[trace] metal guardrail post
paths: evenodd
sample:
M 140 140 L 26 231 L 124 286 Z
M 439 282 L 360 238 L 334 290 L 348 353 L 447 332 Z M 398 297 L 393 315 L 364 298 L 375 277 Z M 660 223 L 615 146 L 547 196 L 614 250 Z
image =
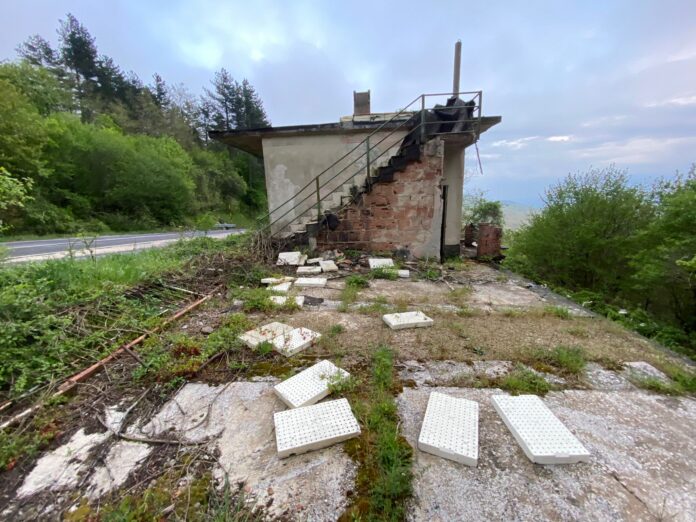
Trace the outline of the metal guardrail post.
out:
M 319 224 L 321 221 L 321 201 L 319 181 L 319 176 L 315 177 L 316 186 L 317 208 L 317 220 Z
M 421 95 L 421 120 L 420 125 L 421 123 L 420 135 L 421 139 L 421 143 L 422 145 L 425 141 L 425 94 Z
M 370 161 L 370 144 L 369 135 L 366 139 L 366 175 L 367 175 L 366 179 L 368 186 L 371 186 L 371 182 Z

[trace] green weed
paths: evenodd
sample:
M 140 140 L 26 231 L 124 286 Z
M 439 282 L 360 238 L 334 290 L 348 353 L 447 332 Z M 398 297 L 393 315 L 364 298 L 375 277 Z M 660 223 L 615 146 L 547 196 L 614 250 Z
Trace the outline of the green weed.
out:
M 577 375 L 581 373 L 585 367 L 587 362 L 582 348 L 576 347 L 556 346 L 551 352 L 539 351 L 535 354 L 535 360 L 549 364 L 564 373 L 572 375 Z
M 522 394 L 528 394 L 545 395 L 550 389 L 548 382 L 542 376 L 538 375 L 529 369 L 518 363 L 513 371 L 500 379 L 498 385 L 503 389 L 515 395 Z
M 571 319 L 572 317 L 568 309 L 564 307 L 560 306 L 545 306 L 543 311 L 544 315 L 550 316 L 554 316 L 563 319 Z

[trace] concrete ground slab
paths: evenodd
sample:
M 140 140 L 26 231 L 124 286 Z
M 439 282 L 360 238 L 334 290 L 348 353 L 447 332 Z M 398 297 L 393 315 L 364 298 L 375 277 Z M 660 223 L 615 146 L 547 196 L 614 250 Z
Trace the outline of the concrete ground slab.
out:
M 383 315 L 383 320 L 391 329 L 396 330 L 410 328 L 415 328 L 428 327 L 433 325 L 433 320 L 420 311 L 413 311 L 409 312 L 397 313 Z
M 685 522 L 696 512 L 696 472 L 692 460 L 696 450 L 696 401 L 692 398 L 670 398 L 642 391 L 600 391 L 572 390 L 548 393 L 543 400 L 551 410 L 583 443 L 593 456 L 592 462 L 560 466 L 537 465 L 529 461 L 493 408 L 490 397 L 501 392 L 493 389 L 431 388 L 416 389 L 406 388 L 397 400 L 404 437 L 415 447 L 430 392 L 437 391 L 480 402 L 479 462 L 477 468 L 470 468 L 421 452 L 416 452 L 414 466 L 414 497 L 408 518 L 413 521 L 559 520 L 564 521 L 584 520 L 653 521 L 660 518 Z
M 596 362 L 588 362 L 584 371 L 584 380 L 592 389 L 601 390 L 632 390 L 636 388 L 624 375 L 604 368 Z
M 339 399 L 331 401 L 275 413 L 274 418 L 278 456 L 282 458 L 324 448 L 360 435 L 360 428 L 346 399 Z
M 268 517 L 295 520 L 333 520 L 347 505 L 347 492 L 353 490 L 356 466 L 340 445 L 331 447 L 300 456 L 281 459 L 277 457 L 273 414 L 286 408 L 272 390 L 275 382 L 234 382 L 218 386 L 190 382 L 171 399 L 143 429 L 143 433 L 152 437 L 166 435 L 198 442 L 208 440 L 219 452 L 217 476 L 228 474 L 230 484 L 243 483 L 249 500 L 259 506 L 267 506 Z
M 543 299 L 535 293 L 516 284 L 491 282 L 483 284 L 472 284 L 473 291 L 470 297 L 470 303 L 472 307 L 487 310 L 492 310 L 509 307 L 530 308 L 543 306 L 545 303 Z
M 295 408 L 314 404 L 330 394 L 329 384 L 342 381 L 349 376 L 348 372 L 335 366 L 331 361 L 323 360 L 276 385 L 273 389 L 282 401 L 291 408 Z
M 655 379 L 666 384 L 670 382 L 670 379 L 664 373 L 647 362 L 641 361 L 625 362 L 623 375 L 629 378 L 644 379 Z
M 418 448 L 423 451 L 470 466 L 476 466 L 478 459 L 478 403 L 467 399 L 453 397 L 439 392 L 431 392 L 426 412 L 421 429 L 418 441 Z

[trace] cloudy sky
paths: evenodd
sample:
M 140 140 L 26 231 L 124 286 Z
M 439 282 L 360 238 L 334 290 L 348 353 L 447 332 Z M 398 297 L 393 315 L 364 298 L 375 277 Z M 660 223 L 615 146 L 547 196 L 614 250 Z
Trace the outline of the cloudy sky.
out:
M 237 79 L 248 78 L 259 92 L 274 125 L 329 122 L 352 112 L 352 91 L 371 89 L 373 111 L 395 110 L 421 93 L 451 89 L 453 43 L 460 38 L 463 43 L 462 90 L 484 90 L 484 114 L 503 116 L 503 122 L 482 137 L 479 147 L 484 174 L 480 174 L 473 149 L 467 152 L 467 172 L 471 173 L 466 190 L 484 190 L 489 197 L 538 206 L 544 188 L 569 172 L 616 163 L 639 183 L 687 169 L 696 159 L 696 0 L 612 0 L 499 2 L 431 1 L 244 1 L 210 0 L 180 1 L 117 0 L 111 1 L 5 0 L 0 38 L 0 59 L 13 59 L 16 45 L 35 32 L 54 41 L 58 20 L 70 11 L 95 35 L 100 52 L 112 56 L 123 69 L 135 71 L 146 83 L 156 71 L 172 84 L 181 83 L 198 93 L 219 67 L 226 67 Z

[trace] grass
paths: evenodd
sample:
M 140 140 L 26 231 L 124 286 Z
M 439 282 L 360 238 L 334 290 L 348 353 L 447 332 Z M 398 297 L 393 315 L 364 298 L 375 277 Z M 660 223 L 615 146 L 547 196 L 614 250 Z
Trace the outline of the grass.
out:
M 503 377 L 498 382 L 498 386 L 514 395 L 523 394 L 527 394 L 544 395 L 550 391 L 550 384 L 541 376 L 520 364 L 517 364 L 511 373 Z
M 473 290 L 471 287 L 465 286 L 466 287 L 457 288 L 449 292 L 446 296 L 448 302 L 454 305 L 461 307 L 465 307 L 469 300 L 471 294 Z
M 543 315 L 554 316 L 563 319 L 571 319 L 572 317 L 569 310 L 567 308 L 560 306 L 549 306 L 544 307 L 543 311 Z
M 398 279 L 398 272 L 396 268 L 379 267 L 371 270 L 369 275 L 373 279 L 396 280 Z
M 660 379 L 651 377 L 639 378 L 633 378 L 632 382 L 639 387 L 663 394 L 670 395 L 680 395 L 696 393 L 696 372 L 689 371 L 672 364 L 662 365 L 663 372 L 669 377 L 670 381 L 666 382 Z
M 411 496 L 413 474 L 411 469 L 413 454 L 412 449 L 399 433 L 399 420 L 394 395 L 394 353 L 389 347 L 382 345 L 375 350 L 372 359 L 372 370 L 368 389 L 363 391 L 363 396 L 355 392 L 349 397 L 363 429 L 360 438 L 349 441 L 346 445 L 347 451 L 360 463 L 356 480 L 358 494 L 354 496 L 353 503 L 340 520 L 375 520 L 398 521 L 405 519 L 405 501 Z
M 584 369 L 587 362 L 584 352 L 582 348 L 576 347 L 558 346 L 550 351 L 540 350 L 536 351 L 533 357 L 535 362 L 541 362 L 550 365 L 564 374 L 578 376 Z

